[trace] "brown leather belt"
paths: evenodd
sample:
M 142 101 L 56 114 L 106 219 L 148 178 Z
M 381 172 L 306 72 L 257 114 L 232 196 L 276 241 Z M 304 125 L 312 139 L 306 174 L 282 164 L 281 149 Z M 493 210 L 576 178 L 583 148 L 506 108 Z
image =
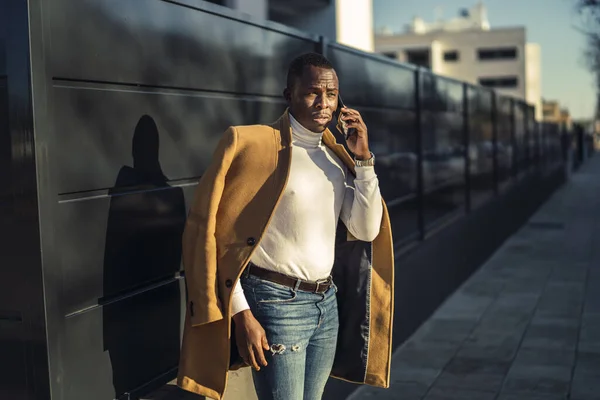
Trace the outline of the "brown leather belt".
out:
M 247 267 L 248 274 L 264 280 L 283 285 L 292 289 L 315 293 L 324 293 L 332 286 L 332 280 L 331 276 L 325 279 L 314 282 L 306 281 L 288 276 L 284 274 L 262 268 L 250 262 Z

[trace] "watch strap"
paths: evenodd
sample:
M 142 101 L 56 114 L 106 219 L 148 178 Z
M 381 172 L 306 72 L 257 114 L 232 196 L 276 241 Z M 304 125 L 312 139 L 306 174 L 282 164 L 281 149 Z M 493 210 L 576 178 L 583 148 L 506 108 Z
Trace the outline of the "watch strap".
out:
M 355 162 L 355 166 L 360 167 L 365 167 L 374 166 L 375 164 L 375 157 L 373 153 L 371 152 L 370 151 L 371 156 L 369 159 L 365 160 L 359 160 L 355 158 L 354 160 Z

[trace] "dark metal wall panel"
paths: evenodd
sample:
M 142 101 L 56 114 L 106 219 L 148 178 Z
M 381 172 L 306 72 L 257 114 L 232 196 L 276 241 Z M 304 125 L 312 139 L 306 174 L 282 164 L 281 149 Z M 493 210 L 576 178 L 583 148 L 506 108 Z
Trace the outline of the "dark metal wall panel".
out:
M 7 21 L 6 19 L 8 15 L 8 3 L 4 2 L 4 4 L 0 5 L 0 67 L 0 76 L 6 77 L 6 49 L 7 51 L 6 43 L 8 39 Z
M 465 148 L 464 144 L 465 126 L 463 111 L 463 89 L 461 84 L 428 74 L 423 72 L 422 87 L 423 91 L 422 130 L 423 154 L 424 216 L 425 225 L 430 225 L 438 220 L 464 208 L 465 200 Z
M 172 183 L 145 183 L 144 190 L 136 190 L 121 194 L 113 191 L 89 198 L 61 202 L 56 233 L 60 238 L 60 245 L 64 249 L 61 262 L 61 307 L 65 316 L 87 311 L 90 307 L 94 307 L 118 300 L 124 295 L 128 295 L 155 283 L 161 283 L 173 278 L 180 269 L 181 247 L 181 236 L 188 207 L 192 200 L 195 184 L 190 182 L 182 187 Z M 138 174 L 133 168 L 126 167 L 114 173 L 120 176 Z
M 408 110 L 396 110 L 368 108 L 362 109 L 358 107 L 369 130 L 369 140 L 371 151 L 377 156 L 376 169 L 382 195 L 386 201 L 392 223 L 393 235 L 395 242 L 401 242 L 417 234 L 417 212 L 415 200 L 417 193 L 417 159 L 415 151 L 416 146 L 415 121 L 415 113 Z
M 12 203 L 11 198 L 11 140 L 9 128 L 8 86 L 7 76 L 0 76 L 0 209 L 9 208 Z
M 528 164 L 527 163 L 527 139 L 526 130 L 527 124 L 525 110 L 521 103 L 515 103 L 515 112 L 514 116 L 515 130 L 516 156 L 516 159 L 518 175 L 520 176 L 527 171 Z
M 74 193 L 126 185 L 131 187 L 131 182 L 115 182 L 115 171 L 124 165 L 132 165 L 134 155 L 137 163 L 155 163 L 160 161 L 160 166 L 169 180 L 196 178 L 204 171 L 212 155 L 212 151 L 223 132 L 231 125 L 274 121 L 284 109 L 283 100 L 250 96 L 229 96 L 194 92 L 168 91 L 152 89 L 128 89 L 107 85 L 83 85 L 75 86 L 62 82 L 54 86 L 54 126 L 51 132 L 51 139 L 62 156 L 57 161 L 57 194 Z M 142 119 L 146 114 L 149 123 L 144 123 Z M 138 143 L 135 149 L 134 137 Z
M 511 113 L 511 102 L 509 98 L 501 96 L 497 96 L 497 129 L 498 141 L 497 145 L 498 169 L 498 176 L 500 185 L 503 189 L 508 184 L 511 178 L 511 171 L 513 163 L 514 163 L 515 151 L 512 140 L 512 135 L 513 123 Z
M 36 168 L 32 112 L 32 100 L 30 82 L 28 5 L 26 0 L 0 1 L 0 212 L 0 399 L 23 400 L 38 399 L 47 394 L 49 385 L 41 262 L 36 176 Z
M 469 144 L 469 155 L 471 182 L 471 201 L 474 206 L 481 203 L 489 198 L 493 194 L 494 186 L 494 179 L 493 175 L 494 161 L 493 122 L 492 118 L 493 106 L 492 102 L 493 92 L 488 89 L 473 87 L 468 87 Z
M 50 60 L 53 78 L 64 78 L 88 81 L 88 80 L 215 91 L 280 96 L 288 62 L 299 53 L 314 50 L 314 41 L 269 30 L 162 0 L 135 1 L 111 0 L 54 0 L 47 11 L 48 32 L 51 38 Z
M 301 52 L 314 51 L 316 44 L 310 37 L 248 24 L 242 21 L 171 2 L 152 0 L 141 5 L 136 1 L 58 0 L 49 8 L 38 2 L 44 21 L 44 35 L 52 39 L 44 42 L 44 64 L 38 65 L 38 82 L 46 78 L 44 114 L 39 115 L 37 138 L 47 151 L 43 168 L 48 171 L 44 194 L 45 203 L 44 224 L 53 228 L 44 233 L 46 282 L 52 301 L 48 310 L 51 366 L 69 385 L 54 384 L 51 398 L 103 400 L 171 380 L 178 364 L 182 303 L 185 294 L 179 275 L 181 268 L 181 234 L 197 181 L 206 168 L 221 134 L 230 126 L 273 122 L 285 108 L 282 91 L 289 61 Z M 89 373 L 89 365 L 95 365 L 94 378 Z
M 69 378 L 69 384 L 64 386 L 63 396 L 56 398 L 71 399 L 105 400 L 115 398 L 115 393 L 120 394 L 142 386 L 166 373 L 172 375 L 179 359 L 179 348 L 180 328 L 182 321 L 180 298 L 181 289 L 179 280 L 152 290 L 148 291 L 66 318 L 64 325 L 66 346 L 61 355 L 64 368 L 62 375 Z
M 344 101 L 348 105 L 389 108 L 414 110 L 414 71 L 408 68 L 384 59 L 379 59 L 375 57 L 366 57 L 364 53 L 354 51 L 339 45 L 331 45 L 328 50 L 327 56 L 335 67 L 340 79 L 340 93 Z
M 542 133 L 543 139 L 545 146 L 545 157 L 544 155 L 545 163 L 549 169 L 561 163 L 563 159 L 560 128 L 558 125 L 549 123 L 542 123 Z

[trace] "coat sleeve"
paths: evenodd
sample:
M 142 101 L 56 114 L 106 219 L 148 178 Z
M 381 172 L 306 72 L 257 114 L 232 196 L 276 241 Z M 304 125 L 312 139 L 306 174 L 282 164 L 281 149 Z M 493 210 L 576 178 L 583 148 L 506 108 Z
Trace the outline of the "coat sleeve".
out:
M 234 127 L 230 127 L 223 135 L 213 155 L 210 165 L 202 176 L 195 191 L 194 200 L 187 218 L 183 236 L 183 261 L 186 279 L 188 310 L 192 326 L 203 325 L 223 319 L 224 315 L 218 291 L 217 266 L 217 247 L 215 234 L 217 213 L 223 192 L 226 176 L 236 152 L 237 133 Z

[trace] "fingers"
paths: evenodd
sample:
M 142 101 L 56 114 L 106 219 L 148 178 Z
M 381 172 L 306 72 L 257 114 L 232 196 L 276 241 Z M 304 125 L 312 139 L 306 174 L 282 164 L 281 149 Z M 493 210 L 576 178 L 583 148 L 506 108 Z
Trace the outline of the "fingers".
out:
M 249 350 L 249 363 L 247 362 L 249 365 L 257 371 L 261 370 L 260 369 L 259 365 L 257 364 L 253 349 L 251 347 Z
M 342 108 L 341 112 L 342 112 L 342 120 L 358 119 L 362 119 L 360 114 L 357 110 L 346 108 Z
M 263 366 L 267 366 L 268 365 L 265 357 L 264 351 L 262 347 L 255 347 L 254 351 L 255 351 L 256 354 L 255 359 L 257 359 L 259 364 Z
M 347 128 L 357 128 L 363 125 L 362 124 L 362 123 L 363 122 L 354 120 L 355 121 L 351 121 L 347 122 Z
M 268 342 L 265 335 L 263 334 L 260 339 L 260 340 L 254 343 L 248 343 L 248 356 L 243 358 L 245 362 L 253 368 L 258 371 L 260 370 L 260 366 L 267 366 L 268 364 L 265 355 L 265 351 L 270 349 Z
M 364 126 L 364 123 L 360 114 L 358 111 L 349 109 L 343 109 L 348 111 L 343 111 L 342 120 L 346 123 L 348 128 L 359 128 Z

